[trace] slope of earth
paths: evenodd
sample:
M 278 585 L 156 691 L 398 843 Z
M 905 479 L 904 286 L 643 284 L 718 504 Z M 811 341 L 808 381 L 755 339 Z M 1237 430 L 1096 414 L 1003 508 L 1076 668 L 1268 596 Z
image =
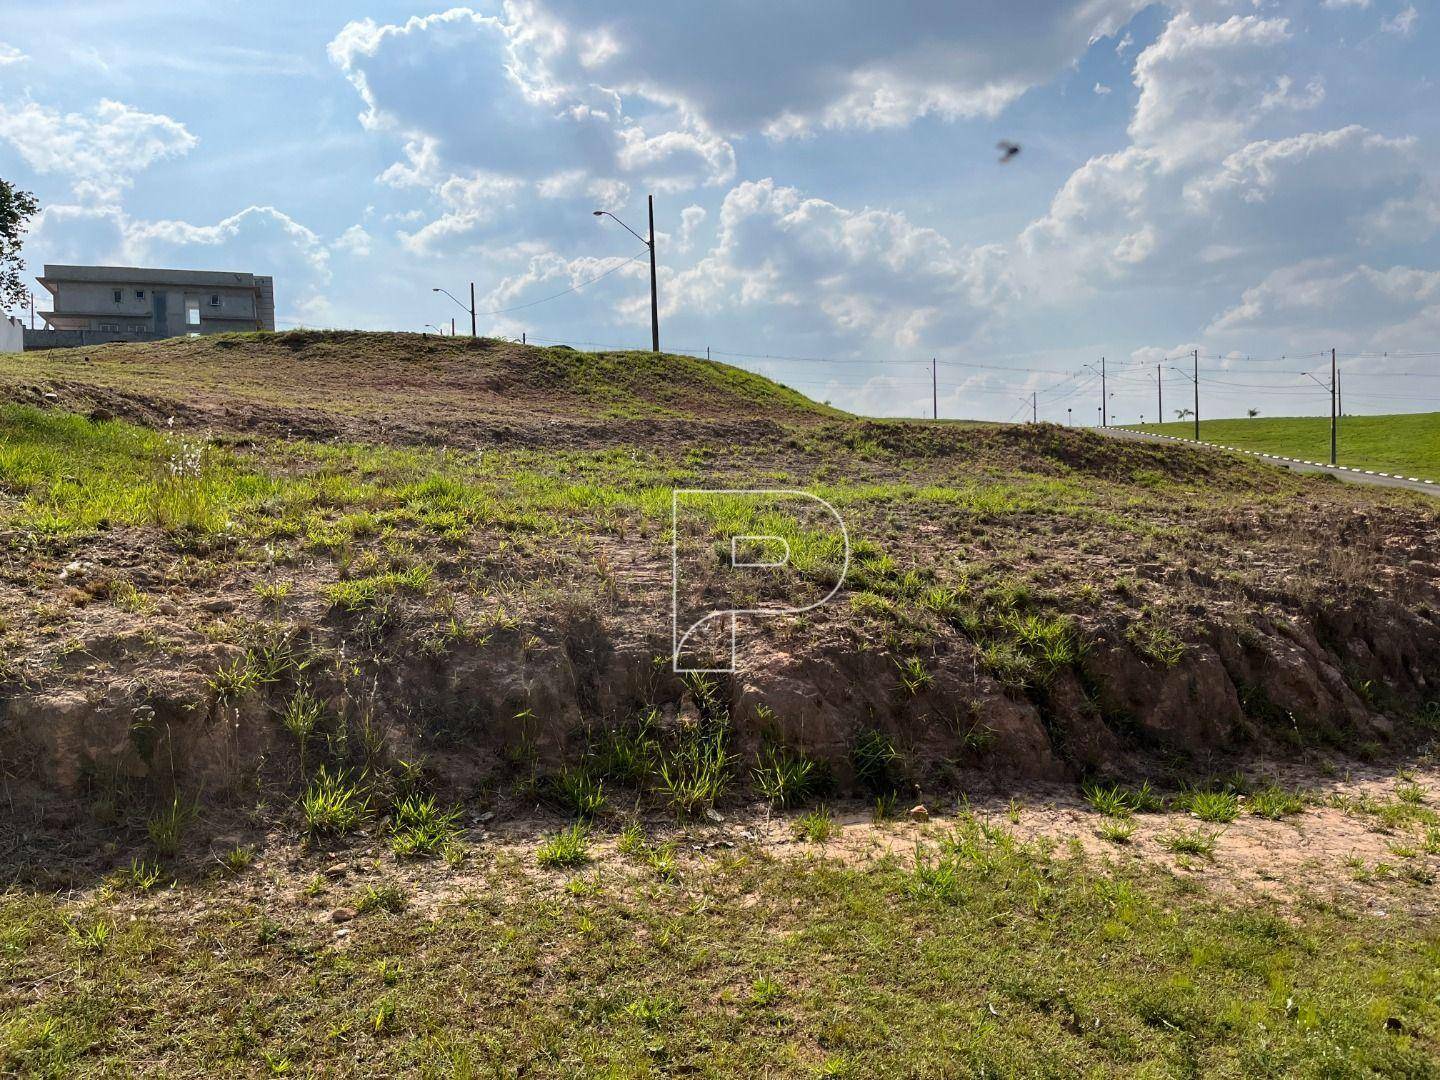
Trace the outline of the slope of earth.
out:
M 170 421 L 251 434 L 466 446 L 497 441 L 550 446 L 683 438 L 688 425 L 700 422 L 752 433 L 780 421 L 794 424 L 842 415 L 762 377 L 725 365 L 683 356 L 630 353 L 583 354 L 564 348 L 528 348 L 500 340 L 385 333 L 295 331 L 235 334 L 0 355 L 0 396 L 155 425 Z
M 1347 415 L 1341 419 L 1337 463 L 1341 465 L 1440 481 L 1440 412 L 1385 415 Z M 1206 420 L 1201 423 L 1201 440 L 1276 455 L 1323 462 L 1330 461 L 1331 424 L 1327 417 L 1286 417 Z M 1188 439 L 1194 437 L 1193 421 L 1135 426 L 1130 429 Z
M 1426 498 L 1293 475 L 1246 460 L 1054 428 L 877 423 L 833 413 L 763 379 L 685 358 L 586 354 L 394 335 L 299 333 L 6 357 L 0 370 L 0 773 L 0 1073 L 241 1073 L 814 1076 L 1001 1074 L 1429 1075 L 1435 1063 L 1440 952 L 1432 923 L 1440 838 L 1433 743 L 1440 728 L 1440 507 Z M 678 677 L 670 670 L 673 538 L 698 551 L 696 585 L 745 607 L 784 600 L 839 576 L 846 547 L 811 524 L 727 495 L 671 536 L 674 489 L 804 489 L 831 502 L 849 529 L 848 575 L 835 599 L 796 618 L 741 620 L 738 674 Z M 732 580 L 733 536 L 781 536 L 793 561 Z

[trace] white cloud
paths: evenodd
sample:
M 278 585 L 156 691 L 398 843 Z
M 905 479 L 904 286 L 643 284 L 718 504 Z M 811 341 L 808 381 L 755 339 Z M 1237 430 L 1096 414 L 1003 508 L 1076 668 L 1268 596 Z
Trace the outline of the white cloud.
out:
M 0 68 L 25 61 L 28 57 L 17 48 L 6 43 L 0 41 Z
M 333 244 L 334 248 L 360 258 L 368 257 L 372 250 L 372 238 L 362 225 L 357 224 L 349 227 Z
M 31 101 L 12 106 L 0 102 L 0 138 L 10 142 L 25 163 L 38 172 L 63 174 L 69 179 L 77 195 L 86 201 L 115 203 L 121 190 L 131 185 L 135 175 L 161 159 L 187 154 L 199 141 L 181 123 L 163 115 L 142 112 L 118 101 L 103 99 L 88 113 L 62 113 Z
M 1277 269 L 1256 286 L 1245 290 L 1239 302 L 1214 320 L 1206 333 L 1221 335 L 1245 332 L 1287 333 L 1351 348 L 1430 340 L 1440 331 L 1440 272 L 1400 266 L 1380 270 L 1364 264 L 1348 269 L 1336 260 L 1312 260 Z
M 827 129 L 900 127 L 928 114 L 945 118 L 992 117 L 1030 88 L 1046 82 L 1080 56 L 1094 40 L 1114 33 L 1145 5 L 1143 0 L 1051 0 L 1017 9 L 932 4 L 914 0 L 880 6 L 869 0 L 832 0 L 818 19 L 812 8 L 793 4 L 697 6 L 680 17 L 657 19 L 648 0 L 618 0 L 599 6 L 584 0 L 512 0 L 506 7 L 532 64 L 560 82 L 584 78 L 651 101 L 677 104 L 727 136 L 763 131 L 778 139 Z
M 640 99 L 636 115 L 626 110 L 618 93 L 594 82 L 557 80 L 542 64 L 549 39 L 516 7 L 507 10 L 508 21 L 460 8 L 387 26 L 366 18 L 346 25 L 329 45 L 329 54 L 362 97 L 362 125 L 403 139 L 403 158 L 380 174 L 381 181 L 391 186 L 428 188 L 446 206 L 441 216 L 411 235 L 410 246 L 426 250 L 467 237 L 527 186 L 547 199 L 624 200 L 633 182 L 664 193 L 728 181 L 736 171 L 733 148 L 681 107 Z M 601 36 L 590 35 L 584 53 L 586 64 L 602 64 L 612 51 Z M 456 194 L 468 189 L 483 191 L 483 198 Z
M 1404 37 L 1410 36 L 1418 22 L 1419 13 L 1413 5 L 1408 5 L 1393 17 L 1383 20 L 1380 28 L 1384 32 Z
M 707 212 L 703 207 L 696 205 L 691 205 L 681 211 L 681 227 L 675 250 L 681 253 L 688 252 L 692 247 L 696 233 L 707 217 Z
M 1134 82 L 1141 92 L 1129 130 L 1133 144 L 1154 151 L 1166 169 L 1220 153 L 1231 147 L 1265 115 L 1282 108 L 1309 108 L 1319 103 L 1324 91 L 1318 80 L 1310 80 L 1303 91 L 1295 92 L 1292 76 L 1275 72 L 1281 49 L 1291 38 L 1286 19 L 1233 16 L 1223 23 L 1204 23 L 1183 11 L 1171 19 L 1157 40 L 1137 57 Z
M 1322 0 L 1322 7 L 1334 10 L 1347 8 L 1351 7 L 1365 9 L 1370 6 L 1371 0 Z
M 1096 81 L 1093 88 L 1093 92 L 1099 96 L 1105 96 L 1112 93 L 1112 88 Z
M 933 230 L 914 225 L 902 213 L 847 209 L 767 180 L 739 184 L 726 197 L 721 208 L 715 245 L 692 267 L 668 278 L 661 292 L 665 312 L 740 314 L 781 331 L 822 335 L 820 347 L 847 350 L 869 345 L 906 349 L 937 341 L 951 346 L 971 339 L 1011 293 L 1003 261 L 995 248 L 961 249 Z

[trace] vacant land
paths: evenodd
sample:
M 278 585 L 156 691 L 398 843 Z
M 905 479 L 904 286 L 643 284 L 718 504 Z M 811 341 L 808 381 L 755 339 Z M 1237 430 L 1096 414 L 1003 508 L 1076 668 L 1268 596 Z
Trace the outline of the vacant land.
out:
M 1340 421 L 1338 464 L 1425 479 L 1440 480 L 1440 413 L 1345 416 Z M 1328 416 L 1206 420 L 1201 423 L 1201 440 L 1273 454 L 1323 462 L 1330 461 L 1331 424 Z M 1132 429 L 1193 439 L 1194 421 L 1137 426 Z
M 1420 495 L 1363 490 L 1181 446 L 1128 443 L 1046 425 L 972 427 L 865 421 L 816 405 L 763 379 L 686 357 L 579 353 L 402 334 L 261 334 L 0 358 L 0 774 L 0 1071 L 31 1073 L 301 1074 L 830 1076 L 1008 1074 L 1431 1075 L 1439 1038 L 1440 945 L 1433 922 L 1440 841 L 1434 744 L 1440 733 L 1440 508 Z M 803 488 L 834 503 L 850 529 L 850 572 L 836 600 L 797 619 L 744 622 L 737 675 L 677 677 L 670 669 L 671 491 L 694 488 Z M 837 574 L 845 553 L 835 538 L 736 497 L 684 526 L 705 590 L 730 591 L 728 536 L 782 534 L 792 563 L 741 581 L 743 605 L 785 597 Z

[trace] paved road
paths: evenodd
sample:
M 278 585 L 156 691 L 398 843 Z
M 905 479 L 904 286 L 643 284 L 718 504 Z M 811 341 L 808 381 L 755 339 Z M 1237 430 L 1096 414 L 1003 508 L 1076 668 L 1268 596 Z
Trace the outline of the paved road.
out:
M 1111 427 L 1096 429 L 1107 436 L 1138 441 L 1161 441 L 1193 446 L 1199 446 L 1246 455 L 1299 472 L 1316 473 L 1329 473 L 1345 481 L 1419 491 L 1440 499 L 1440 485 L 1433 481 L 1342 466 L 1333 466 L 1323 463 L 1268 454 L 1233 446 L 1204 442 L 1197 444 L 1192 440 Z

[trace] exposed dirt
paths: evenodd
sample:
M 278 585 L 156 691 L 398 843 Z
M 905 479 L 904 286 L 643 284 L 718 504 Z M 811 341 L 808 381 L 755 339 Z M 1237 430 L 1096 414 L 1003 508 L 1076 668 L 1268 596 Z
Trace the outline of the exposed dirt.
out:
M 512 468 L 550 468 L 545 480 L 629 494 L 637 486 L 612 461 L 715 487 L 847 485 L 846 517 L 855 538 L 870 545 L 839 600 L 797 621 L 764 620 L 744 630 L 739 675 L 717 683 L 737 754 L 747 760 L 775 741 L 826 766 L 838 792 L 856 791 L 852 753 L 858 734 L 878 729 L 897 750 L 896 783 L 944 791 L 977 767 L 1009 784 L 1095 775 L 1189 776 L 1260 755 L 1404 755 L 1428 736 L 1420 721 L 1440 698 L 1440 513 L 1419 498 L 1346 489 L 1175 447 L 1128 445 L 1051 427 L 963 427 L 855 421 L 807 404 L 764 381 L 682 358 L 605 357 L 399 335 L 290 334 L 41 354 L 26 377 L 6 367 L 0 392 L 14 399 L 220 433 L 241 462 L 266 475 L 364 474 L 367 468 L 296 459 L 317 438 L 486 444 L 455 468 L 462 475 L 519 442 L 558 451 L 548 466 L 507 458 L 494 482 L 501 506 Z M 163 798 L 173 786 L 217 799 L 299 781 L 294 741 L 277 718 L 303 686 L 346 731 L 342 761 L 354 765 L 362 730 L 380 742 L 385 762 L 424 760 L 430 782 L 452 799 L 494 798 L 522 779 L 519 746 L 543 773 L 581 759 L 599 732 L 654 706 L 664 735 L 695 727 L 695 691 L 668 671 L 671 561 L 666 521 L 604 507 L 566 511 L 565 529 L 538 533 L 474 515 L 459 537 L 440 538 L 407 519 L 325 549 L 274 527 L 293 524 L 265 506 L 233 531 L 203 537 L 121 525 L 57 539 L 31 528 L 9 491 L 0 494 L 0 600 L 6 655 L 0 706 L 0 755 L 13 793 L 35 785 L 89 800 L 113 800 L 121 788 Z M 425 567 L 429 587 L 389 598 L 380 618 L 340 608 L 324 589 L 359 578 L 364 574 Z M 1006 672 L 1029 617 L 1063 621 L 1083 647 L 1062 662 Z M 281 661 L 273 676 L 226 696 L 215 689 L 218 672 L 276 654 Z M 406 510 L 384 491 L 360 506 L 317 500 L 309 530 L 347 514 Z M 565 445 L 606 446 L 620 458 L 563 456 Z M 914 659 L 926 678 L 907 691 L 899 666 Z M 957 592 L 954 611 L 929 600 L 935 587 Z

